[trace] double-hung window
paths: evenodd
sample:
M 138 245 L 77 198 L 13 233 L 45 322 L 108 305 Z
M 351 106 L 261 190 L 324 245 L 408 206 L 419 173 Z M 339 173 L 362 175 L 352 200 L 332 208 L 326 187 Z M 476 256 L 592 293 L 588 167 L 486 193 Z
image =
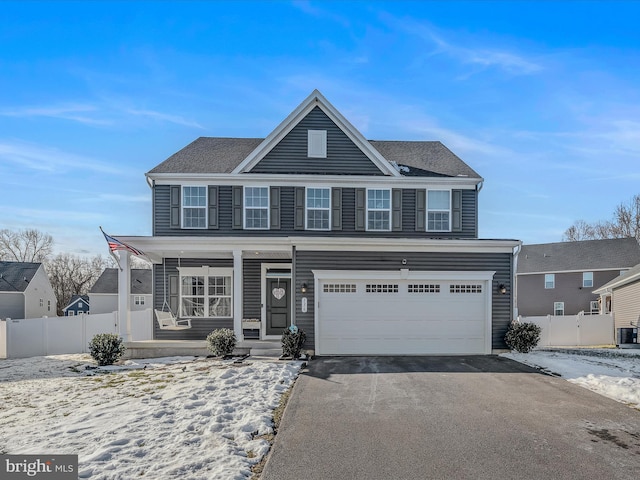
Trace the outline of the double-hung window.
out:
M 554 302 L 554 315 L 557 316 L 563 316 L 565 311 L 564 306 L 564 302 Z
M 450 218 L 451 220 L 451 194 L 449 190 L 429 190 L 427 193 L 427 231 L 451 231 Z
M 592 288 L 593 286 L 593 272 L 583 272 L 583 276 L 582 285 L 585 288 Z
M 545 274 L 544 281 L 544 285 L 545 289 L 554 289 L 555 287 L 555 274 Z
M 309 230 L 330 230 L 330 198 L 331 192 L 330 188 L 306 188 L 306 228 Z
M 181 315 L 187 317 L 228 318 L 232 316 L 232 274 L 231 269 L 203 267 L 183 268 L 180 272 L 180 295 Z
M 206 228 L 207 222 L 207 188 L 204 186 L 182 186 L 182 227 L 186 229 L 202 229 Z
M 391 206 L 391 191 L 388 189 L 367 189 L 367 230 L 374 231 L 388 231 L 392 228 L 390 226 Z
M 245 187 L 244 192 L 244 229 L 268 229 L 269 225 L 269 187 Z

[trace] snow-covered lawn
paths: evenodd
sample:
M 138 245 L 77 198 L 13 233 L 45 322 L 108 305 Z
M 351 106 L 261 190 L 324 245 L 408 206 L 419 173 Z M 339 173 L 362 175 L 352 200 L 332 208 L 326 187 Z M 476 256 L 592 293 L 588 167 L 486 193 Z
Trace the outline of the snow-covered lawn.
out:
M 571 382 L 640 410 L 640 350 L 628 350 L 598 349 L 596 350 L 574 350 L 570 353 L 561 351 L 534 351 L 528 354 L 512 353 L 503 354 L 502 356 L 533 366 L 541 368 L 550 373 L 558 375 Z
M 260 436 L 272 433 L 272 412 L 279 402 L 282 393 L 290 387 L 299 372 L 300 362 L 277 362 L 245 360 L 241 364 L 204 358 L 182 357 L 129 361 L 123 366 L 96 370 L 94 361 L 87 355 L 60 355 L 17 360 L 0 360 L 0 453 L 17 454 L 79 454 L 79 478 L 131 480 L 137 478 L 162 479 L 243 479 L 251 477 L 251 467 L 267 453 L 270 443 Z

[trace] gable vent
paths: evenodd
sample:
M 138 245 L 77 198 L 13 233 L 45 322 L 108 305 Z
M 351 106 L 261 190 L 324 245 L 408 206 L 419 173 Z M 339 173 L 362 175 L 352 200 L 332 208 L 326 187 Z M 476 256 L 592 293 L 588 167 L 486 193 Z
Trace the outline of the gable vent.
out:
M 321 158 L 327 158 L 327 130 L 308 130 L 308 157 Z

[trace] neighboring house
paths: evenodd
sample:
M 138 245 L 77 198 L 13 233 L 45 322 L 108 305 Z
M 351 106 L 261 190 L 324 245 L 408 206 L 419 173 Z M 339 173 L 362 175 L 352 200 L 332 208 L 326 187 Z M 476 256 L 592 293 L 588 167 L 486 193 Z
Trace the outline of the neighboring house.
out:
M 279 339 L 284 329 L 293 324 L 306 331 L 306 347 L 319 355 L 346 354 L 487 354 L 506 347 L 503 339 L 513 315 L 512 282 L 515 249 L 519 240 L 478 240 L 478 196 L 484 179 L 439 141 L 369 141 L 316 89 L 266 138 L 199 138 L 147 173 L 153 196 L 153 235 L 149 237 L 120 236 L 121 240 L 143 251 L 154 264 L 154 306 L 191 319 L 191 328 L 178 331 L 162 330 L 154 323 L 155 339 L 204 339 L 213 329 L 230 328 L 243 339 L 243 320 L 257 319 L 261 339 Z
M 109 313 L 118 310 L 118 268 L 106 268 L 89 291 L 90 314 Z M 138 311 L 152 308 L 152 271 L 149 269 L 131 269 L 130 303 L 132 311 Z
M 73 295 L 68 305 L 62 309 L 64 316 L 71 316 L 78 315 L 83 313 L 88 314 L 90 310 L 89 303 L 89 295 Z
M 598 296 L 594 294 L 593 290 L 603 285 L 640 262 L 640 247 L 635 238 L 595 240 L 528 245 L 523 245 L 517 261 L 517 313 L 522 316 L 563 315 L 574 315 L 580 312 L 591 313 L 608 313 L 611 307 L 606 303 L 600 308 Z
M 611 304 L 611 311 L 613 312 L 616 335 L 616 342 L 619 344 L 632 343 L 640 343 L 638 336 L 638 329 L 640 322 L 640 263 L 636 266 L 595 290 L 593 293 L 600 296 L 602 304 Z
M 11 319 L 39 318 L 47 316 L 57 316 L 57 304 L 55 294 L 43 265 L 40 263 L 0 261 L 0 319 L 13 318 Z

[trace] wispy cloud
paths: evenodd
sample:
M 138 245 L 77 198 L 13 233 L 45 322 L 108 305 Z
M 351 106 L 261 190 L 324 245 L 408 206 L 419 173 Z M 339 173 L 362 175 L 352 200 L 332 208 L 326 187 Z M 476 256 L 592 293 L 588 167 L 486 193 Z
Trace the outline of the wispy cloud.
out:
M 158 121 L 166 122 L 195 128 L 204 129 L 202 125 L 197 122 L 190 120 L 186 119 L 182 116 L 167 114 L 151 110 L 147 110 L 127 109 L 126 113 L 137 116 L 146 117 Z
M 337 14 L 325 9 L 322 9 L 314 5 L 308 0 L 297 0 L 292 3 L 294 7 L 307 14 L 319 18 L 328 19 L 340 24 L 346 27 L 350 26 L 350 22 L 347 18 Z
M 425 21 L 420 22 L 412 18 L 405 17 L 400 19 L 386 13 L 380 15 L 382 20 L 395 29 L 419 38 L 433 48 L 427 55 L 447 55 L 464 64 L 482 69 L 493 68 L 498 68 L 511 74 L 518 75 L 527 75 L 537 73 L 544 68 L 537 62 L 507 49 L 499 49 L 482 46 L 478 40 L 478 45 L 471 47 L 462 45 L 450 40 L 445 40 L 445 35 L 438 32 L 436 28 Z
M 51 147 L 45 147 L 24 142 L 12 141 L 4 141 L 0 140 L 0 159 L 8 163 L 12 163 L 33 170 L 47 172 L 63 173 L 73 169 L 83 171 L 91 171 L 100 173 L 115 174 L 123 174 L 123 169 L 95 159 L 63 151 L 59 149 Z
M 151 203 L 151 195 L 135 195 L 113 194 L 100 194 L 96 199 L 100 201 L 105 200 L 112 202 L 123 202 L 128 203 L 132 202 L 137 203 Z
M 97 114 L 98 108 L 92 105 L 84 104 L 66 104 L 64 105 L 42 106 L 29 106 L 1 109 L 0 116 L 15 117 L 45 117 L 75 121 L 80 123 L 94 125 L 106 125 L 114 123 L 105 119 L 95 118 L 86 114 Z

